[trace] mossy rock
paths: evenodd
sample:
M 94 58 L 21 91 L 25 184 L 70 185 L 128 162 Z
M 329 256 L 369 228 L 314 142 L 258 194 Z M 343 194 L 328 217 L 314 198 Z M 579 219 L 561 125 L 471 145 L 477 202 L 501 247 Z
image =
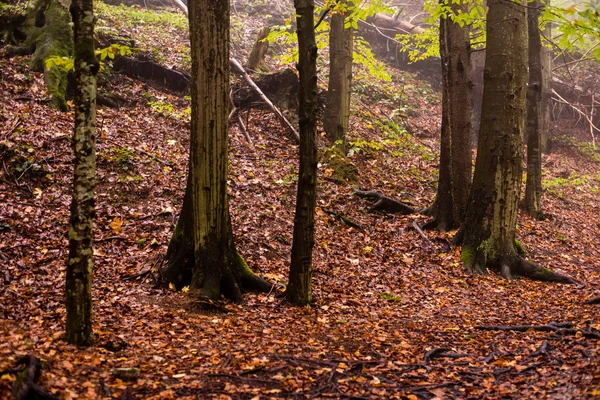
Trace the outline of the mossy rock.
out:
M 324 175 L 329 178 L 340 184 L 348 184 L 355 185 L 359 183 L 359 173 L 357 168 L 352 162 L 342 151 L 342 150 L 336 147 L 332 147 L 323 152 L 320 157 L 320 161 L 324 168 Z

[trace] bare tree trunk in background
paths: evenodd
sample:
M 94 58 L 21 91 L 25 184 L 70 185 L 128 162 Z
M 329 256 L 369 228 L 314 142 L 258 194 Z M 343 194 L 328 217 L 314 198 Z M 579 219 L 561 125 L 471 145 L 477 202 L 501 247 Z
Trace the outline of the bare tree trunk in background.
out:
M 299 47 L 299 59 L 298 66 L 300 78 L 299 86 L 300 162 L 292 247 L 291 262 L 288 286 L 286 290 L 286 298 L 292 304 L 302 306 L 312 301 L 312 255 L 314 244 L 314 216 L 316 203 L 317 169 L 316 126 L 317 92 L 317 73 L 316 62 L 318 51 L 315 40 L 314 23 L 314 0 L 295 0 L 295 5 L 297 17 L 297 31 Z
M 541 180 L 541 163 L 542 109 L 541 104 L 543 88 L 542 68 L 541 51 L 542 53 L 539 25 L 539 8 L 541 4 L 539 0 L 534 0 L 527 9 L 528 23 L 528 33 L 529 81 L 527 89 L 527 104 L 526 123 L 527 145 L 527 174 L 525 198 L 525 210 L 532 217 L 538 219 L 542 217 L 541 200 L 542 191 Z
M 449 17 L 440 19 L 440 51 L 442 67 L 443 86 L 442 101 L 442 123 L 439 178 L 436 199 L 429 212 L 435 220 L 427 224 L 428 229 L 435 226 L 442 230 L 450 230 L 458 228 L 462 223 L 468 200 L 471 181 L 472 160 L 471 149 L 472 119 L 471 99 L 472 93 L 472 76 L 470 54 L 470 41 L 468 27 L 461 27 Z M 453 14 L 465 13 L 467 9 L 467 4 L 451 4 Z
M 353 30 L 351 26 L 345 27 L 346 16 L 351 12 L 340 13 L 336 12 L 331 18 L 330 31 L 330 64 L 328 90 L 327 95 L 325 117 L 323 123 L 327 138 L 331 143 L 340 142 L 340 148 L 345 155 L 349 121 L 351 94 L 353 51 Z M 352 7 L 352 3 L 341 0 L 348 7 Z
M 547 46 L 542 46 L 541 52 L 542 76 L 541 113 L 540 131 L 541 135 L 541 152 L 549 152 L 550 127 L 551 117 L 552 87 L 552 49 Z M 546 38 L 550 38 L 552 33 L 551 24 L 547 23 L 544 29 L 544 35 Z M 550 5 L 550 0 L 547 0 L 546 4 Z
M 96 102 L 96 75 L 99 69 L 99 64 L 95 54 L 93 33 L 95 20 L 92 0 L 73 0 L 70 9 L 73 21 L 74 40 L 75 94 L 75 125 L 73 137 L 74 163 L 74 175 L 69 232 L 69 256 L 67 265 L 65 302 L 66 308 L 66 339 L 69 343 L 86 346 L 92 344 L 92 295 L 91 291 L 93 270 L 93 223 L 95 212 L 95 197 L 94 193 L 96 165 L 95 136 Z
M 257 39 L 249 55 L 247 65 L 247 69 L 252 71 L 261 72 L 265 73 L 270 71 L 269 67 L 265 60 L 266 54 L 268 50 L 269 46 L 269 42 L 265 40 L 269 34 L 271 28 L 267 27 L 262 28 L 257 35 Z

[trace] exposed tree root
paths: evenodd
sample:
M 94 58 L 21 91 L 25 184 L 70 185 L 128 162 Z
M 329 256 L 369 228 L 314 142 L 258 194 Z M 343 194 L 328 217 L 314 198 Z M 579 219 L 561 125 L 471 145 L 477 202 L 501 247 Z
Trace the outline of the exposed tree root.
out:
M 191 198 L 189 192 L 189 183 L 186 189 L 182 210 L 168 248 L 164 265 L 159 269 L 160 275 L 163 280 L 174 285 L 177 290 L 192 284 L 195 261 L 192 224 L 191 205 Z M 235 245 L 232 241 L 228 246 L 232 250 L 228 252 L 234 256 L 228 256 L 228 261 L 219 274 L 209 274 L 211 278 L 203 280 L 200 286 L 205 289 L 200 290 L 201 294 L 213 300 L 217 299 L 220 293 L 234 301 L 241 301 L 243 291 L 254 290 L 264 292 L 268 292 L 272 289 L 272 285 L 252 272 L 243 258 L 235 249 Z M 211 279 L 219 280 L 213 283 Z M 214 288 L 221 288 L 216 292 Z
M 31 355 L 27 355 L 20 358 L 17 362 L 17 368 L 5 372 L 19 375 L 13 387 L 12 394 L 13 398 L 17 400 L 28 400 L 32 399 L 39 400 L 58 400 L 58 397 L 42 389 L 37 383 L 40 377 L 43 368 L 40 359 Z
M 391 198 L 387 197 L 380 193 L 375 191 L 365 191 L 357 190 L 353 193 L 361 198 L 365 198 L 376 201 L 374 205 L 368 210 L 372 212 L 375 211 L 379 211 L 391 213 L 397 213 L 405 215 L 412 214 L 416 212 L 416 210 L 402 202 Z
M 520 250 L 518 255 L 514 247 L 503 256 L 498 256 L 490 259 L 486 253 L 490 251 L 486 247 L 485 242 L 480 245 L 478 250 L 474 250 L 464 246 L 461 253 L 461 259 L 467 269 L 475 273 L 482 274 L 486 274 L 489 269 L 501 274 L 504 278 L 510 280 L 515 276 L 519 276 L 536 281 L 561 283 L 568 284 L 580 285 L 580 283 L 568 276 L 554 272 L 546 268 L 540 266 L 521 257 L 520 252 L 525 250 Z M 459 243 L 463 240 L 459 237 Z M 458 231 L 457 236 L 462 232 Z M 454 243 L 456 245 L 456 236 Z

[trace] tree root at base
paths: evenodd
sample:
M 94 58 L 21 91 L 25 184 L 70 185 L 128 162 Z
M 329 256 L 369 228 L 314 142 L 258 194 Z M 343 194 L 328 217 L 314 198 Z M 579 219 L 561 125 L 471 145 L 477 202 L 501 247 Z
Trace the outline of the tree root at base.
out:
M 506 279 L 510 280 L 514 276 L 520 276 L 534 281 L 551 282 L 576 285 L 580 286 L 581 284 L 572 278 L 568 276 L 554 272 L 548 269 L 526 260 L 516 254 L 511 256 L 483 264 L 470 262 L 465 262 L 465 267 L 469 270 L 475 273 L 483 274 L 487 273 L 488 268 L 497 272 Z
M 1 375 L 5 373 L 13 373 L 19 375 L 13 387 L 12 394 L 13 398 L 17 400 L 35 399 L 42 400 L 58 400 L 58 397 L 42 389 L 37 383 L 41 375 L 43 368 L 41 360 L 33 355 L 27 355 L 20 358 L 17 362 L 17 368 L 6 371 L 2 371 Z

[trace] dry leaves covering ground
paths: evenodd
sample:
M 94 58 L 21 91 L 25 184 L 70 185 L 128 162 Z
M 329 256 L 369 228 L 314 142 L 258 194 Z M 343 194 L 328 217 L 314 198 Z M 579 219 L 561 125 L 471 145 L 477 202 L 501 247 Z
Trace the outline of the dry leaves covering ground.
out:
M 180 115 L 187 102 L 141 83 L 117 77 L 115 84 L 130 103 L 118 110 L 102 108 L 98 115 L 98 175 L 94 289 L 94 332 L 97 345 L 83 350 L 62 341 L 65 315 L 62 304 L 67 252 L 66 236 L 70 198 L 72 115 L 55 112 L 37 100 L 45 98 L 42 77 L 29 72 L 24 58 L 1 59 L 0 102 L 0 372 L 11 368 L 20 355 L 35 354 L 47 362 L 40 385 L 63 399 L 276 398 L 529 398 L 582 399 L 600 395 L 600 341 L 579 334 L 561 335 L 550 332 L 480 331 L 478 325 L 546 324 L 550 322 L 570 322 L 579 330 L 600 329 L 597 306 L 582 303 L 597 293 L 600 274 L 600 214 L 598 196 L 600 165 L 574 149 L 561 148 L 544 158 L 546 189 L 544 205 L 553 218 L 538 222 L 521 215 L 518 233 L 531 258 L 585 284 L 582 288 L 467 274 L 460 264 L 458 250 L 448 245 L 452 235 L 429 232 L 427 241 L 412 228 L 413 221 L 424 222 L 422 215 L 403 217 L 369 213 L 367 202 L 352 196 L 352 188 L 332 182 L 327 164 L 321 165 L 314 270 L 315 306 L 297 309 L 281 303 L 275 294 L 246 294 L 243 304 L 222 303 L 227 312 L 193 310 L 186 295 L 155 287 L 151 277 L 127 278 L 161 262 L 182 201 L 189 141 L 188 125 Z M 280 286 L 286 283 L 292 231 L 297 149 L 286 137 L 283 126 L 269 114 L 254 110 L 249 117 L 250 133 L 255 143 L 253 150 L 234 126 L 231 133 L 230 199 L 237 245 L 251 266 L 260 274 Z M 394 108 L 383 102 L 375 103 L 365 95 L 356 107 L 351 140 L 371 143 L 356 146 L 361 187 L 379 190 L 419 206 L 427 205 L 435 191 L 435 140 L 424 132 L 438 132 L 439 102 L 436 95 L 407 90 L 403 100 L 415 110 L 406 119 L 416 137 L 398 134 L 378 150 L 371 145 L 387 135 L 381 123 Z M 140 378 L 125 383 L 112 374 L 116 367 L 138 367 Z M 15 376 L 7 373 L 0 376 L 0 399 L 8 399 Z M 342 214 L 361 225 L 362 229 L 349 227 L 326 211 Z M 174 111 L 152 109 L 147 102 L 174 104 Z

